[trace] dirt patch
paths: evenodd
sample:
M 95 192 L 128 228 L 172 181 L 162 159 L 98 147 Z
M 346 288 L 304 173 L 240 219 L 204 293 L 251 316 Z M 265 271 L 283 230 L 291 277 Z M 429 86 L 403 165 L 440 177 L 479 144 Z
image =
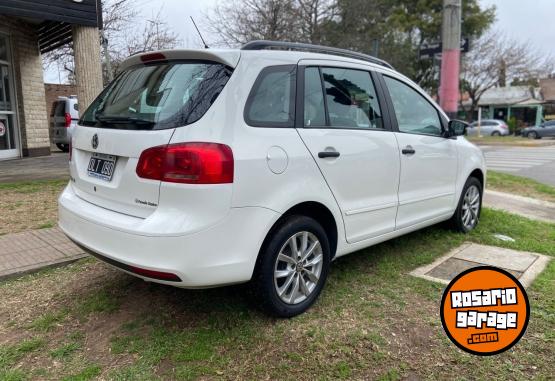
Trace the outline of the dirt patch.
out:
M 55 181 L 15 184 L 0 184 L 0 189 L 2 196 L 0 199 L 0 235 L 32 229 L 51 227 L 55 226 L 57 219 L 57 199 L 67 182 L 62 180 Z

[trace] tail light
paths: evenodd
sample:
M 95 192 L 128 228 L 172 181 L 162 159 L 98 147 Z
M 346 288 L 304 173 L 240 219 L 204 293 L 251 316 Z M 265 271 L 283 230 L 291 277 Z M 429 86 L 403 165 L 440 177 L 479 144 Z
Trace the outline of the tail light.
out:
M 200 184 L 212 184 L 233 183 L 234 165 L 233 153 L 230 147 L 224 144 L 195 142 L 193 143 L 183 143 L 152 147 L 142 152 L 137 165 L 136 173 L 141 178 L 177 183 Z
M 72 121 L 71 115 L 69 113 L 65 113 L 64 117 L 65 119 L 65 128 L 69 128 L 71 124 L 71 119 Z
M 509 127 L 505 124 L 501 124 L 501 128 L 506 129 Z

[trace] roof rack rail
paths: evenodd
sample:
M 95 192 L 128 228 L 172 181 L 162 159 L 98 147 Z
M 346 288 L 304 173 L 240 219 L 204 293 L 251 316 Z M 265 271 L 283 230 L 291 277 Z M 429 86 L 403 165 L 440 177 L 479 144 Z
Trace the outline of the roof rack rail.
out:
M 272 48 L 286 50 L 305 51 L 337 55 L 362 60 L 383 66 L 392 69 L 394 69 L 392 65 L 385 61 L 369 55 L 338 48 L 304 43 L 300 43 L 265 40 L 255 40 L 244 44 L 241 48 L 241 50 L 263 50 Z

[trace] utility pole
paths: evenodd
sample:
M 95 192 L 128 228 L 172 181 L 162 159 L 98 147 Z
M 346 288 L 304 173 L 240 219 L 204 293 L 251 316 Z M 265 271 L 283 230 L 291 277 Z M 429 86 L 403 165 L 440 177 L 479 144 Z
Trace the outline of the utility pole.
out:
M 460 60 L 461 36 L 461 0 L 443 0 L 442 46 L 442 53 L 440 83 L 439 93 L 440 101 L 440 105 L 450 118 L 456 118 L 458 108 L 459 86 Z
M 110 82 L 113 80 L 113 74 L 111 64 L 111 59 L 109 53 L 108 44 L 108 40 L 105 35 L 104 30 L 102 30 L 101 33 L 101 39 L 103 48 L 106 67 L 107 81 Z

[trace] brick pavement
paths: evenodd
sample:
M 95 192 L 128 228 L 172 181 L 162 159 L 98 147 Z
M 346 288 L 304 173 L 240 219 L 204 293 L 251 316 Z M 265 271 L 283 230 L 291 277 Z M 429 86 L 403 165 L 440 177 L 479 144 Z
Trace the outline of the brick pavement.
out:
M 0 236 L 0 280 L 39 270 L 43 268 L 63 265 L 77 260 L 86 256 L 82 250 L 71 242 L 57 227 L 48 229 L 34 230 Z
M 54 152 L 50 156 L 34 157 L 0 161 L 0 183 L 8 183 L 24 181 L 63 179 L 69 179 L 68 158 L 68 153 Z

